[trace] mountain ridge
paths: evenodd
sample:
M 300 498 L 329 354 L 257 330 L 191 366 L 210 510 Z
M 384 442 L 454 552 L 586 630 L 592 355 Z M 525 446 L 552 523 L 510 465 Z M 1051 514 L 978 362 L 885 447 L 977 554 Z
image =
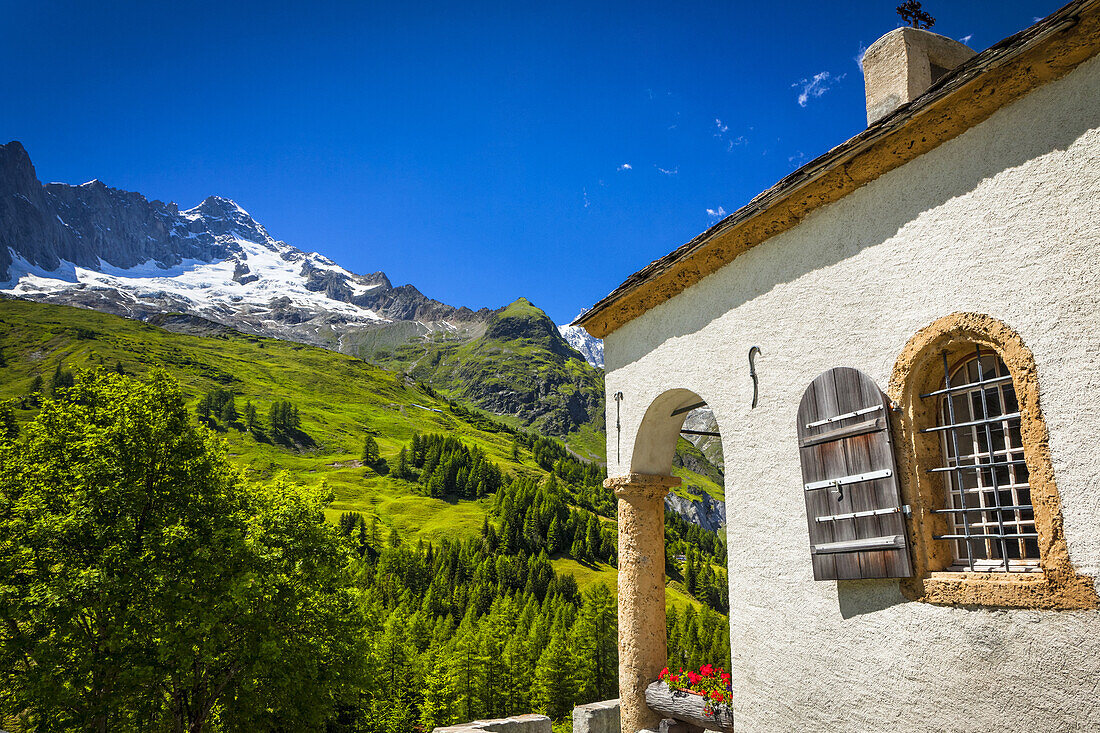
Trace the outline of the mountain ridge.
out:
M 356 275 L 320 253 L 304 251 L 275 238 L 238 203 L 215 194 L 189 209 L 111 187 L 96 179 L 80 185 L 39 182 L 28 152 L 16 141 L 0 146 L 0 292 L 39 302 L 82 307 L 146 321 L 181 313 L 248 333 L 314 345 L 367 359 L 388 349 L 411 346 L 417 356 L 407 362 L 419 369 L 418 377 L 487 410 L 520 417 L 527 424 L 562 437 L 584 424 L 602 421 L 602 386 L 595 373 L 569 364 L 589 357 L 574 350 L 546 315 L 506 321 L 514 330 L 485 336 L 492 323 L 512 305 L 496 309 L 455 307 L 427 297 L 411 284 L 395 286 L 384 272 Z M 531 348 L 544 350 L 537 361 L 558 374 L 554 386 L 566 386 L 570 394 L 543 411 L 532 406 L 533 388 L 511 355 Z M 463 353 L 478 363 L 460 371 L 470 378 L 485 378 L 493 389 L 476 389 L 445 374 L 435 378 L 424 361 L 440 342 L 472 346 Z M 478 346 L 493 342 L 496 350 Z

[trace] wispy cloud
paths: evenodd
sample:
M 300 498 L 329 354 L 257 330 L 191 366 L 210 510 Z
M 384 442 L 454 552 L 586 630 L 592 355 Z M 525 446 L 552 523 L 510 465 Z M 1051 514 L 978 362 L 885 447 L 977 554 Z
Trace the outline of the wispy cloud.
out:
M 662 168 L 658 166 L 655 166 L 658 171 L 663 174 L 667 176 L 672 176 L 678 174 L 678 167 L 672 169 L 668 169 Z
M 958 39 L 960 43 L 966 44 L 970 44 L 969 43 L 973 37 L 973 34 L 970 34 Z
M 590 204 L 586 188 L 583 189 L 583 194 L 584 208 L 589 208 Z
M 806 161 L 806 155 L 801 151 L 797 151 L 788 157 L 788 161 L 794 168 L 801 167 Z
M 734 147 L 747 144 L 748 140 L 745 136 L 741 135 L 732 138 L 728 137 L 729 128 L 728 124 L 724 123 L 720 118 L 715 118 L 716 132 L 712 133 L 714 137 L 726 143 L 727 152 L 732 152 Z
M 857 53 L 853 58 L 854 62 L 860 70 L 861 74 L 863 70 L 863 63 L 868 47 L 861 44 Z
M 725 217 L 727 213 L 721 205 L 717 209 L 707 208 L 706 211 L 707 215 L 713 220 L 717 220 Z
M 617 171 L 631 170 L 633 169 L 631 164 L 627 163 L 625 163 L 617 167 Z
M 834 75 L 828 71 L 823 71 L 816 74 L 810 79 L 803 79 L 791 86 L 800 90 L 797 99 L 800 106 L 805 108 L 810 100 L 821 97 L 845 78 L 847 74 Z

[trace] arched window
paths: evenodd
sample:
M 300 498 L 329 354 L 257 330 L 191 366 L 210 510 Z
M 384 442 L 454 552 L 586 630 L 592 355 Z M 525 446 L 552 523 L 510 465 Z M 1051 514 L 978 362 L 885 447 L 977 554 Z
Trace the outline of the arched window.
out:
M 1020 424 L 1021 416 L 1008 366 L 994 353 L 975 345 L 968 355 L 951 365 L 946 352 L 942 354 L 944 377 L 942 388 L 920 397 L 939 400 L 938 425 L 925 430 L 939 433 L 945 465 L 930 469 L 944 474 L 946 506 L 932 511 L 948 515 L 951 533 L 934 538 L 953 542 L 955 571 L 1039 571 L 1040 552 Z
M 914 576 L 901 582 L 901 591 L 909 598 L 938 604 L 1063 609 L 1098 608 L 1100 601 L 1092 577 L 1078 573 L 1071 561 L 1064 532 L 1061 504 L 1050 453 L 1049 434 L 1040 404 L 1039 371 L 1034 356 L 1014 329 L 1000 321 L 981 313 L 955 313 L 936 320 L 912 336 L 896 361 L 888 392 L 898 409 L 893 423 L 902 500 L 913 509 L 908 527 Z

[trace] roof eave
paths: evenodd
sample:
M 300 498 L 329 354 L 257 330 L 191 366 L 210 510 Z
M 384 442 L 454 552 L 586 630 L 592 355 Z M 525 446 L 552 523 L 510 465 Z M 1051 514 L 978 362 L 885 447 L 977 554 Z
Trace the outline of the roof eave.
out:
M 640 269 L 572 323 L 601 339 L 644 312 L 669 299 L 730 262 L 745 251 L 799 224 L 810 212 L 839 200 L 858 188 L 911 161 L 968 130 L 1037 87 L 1061 77 L 1100 51 L 1100 0 L 1075 0 L 1041 21 L 983 51 L 948 74 L 919 97 L 789 175 L 720 222 L 667 255 Z

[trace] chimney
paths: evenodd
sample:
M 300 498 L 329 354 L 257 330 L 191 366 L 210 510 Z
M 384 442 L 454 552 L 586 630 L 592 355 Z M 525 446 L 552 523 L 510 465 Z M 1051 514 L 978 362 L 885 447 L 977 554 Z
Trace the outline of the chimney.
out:
M 862 62 L 865 81 L 868 126 L 886 116 L 902 105 L 910 102 L 925 92 L 937 81 L 953 69 L 975 55 L 974 51 L 962 43 L 926 30 L 909 27 L 902 27 L 889 32 L 867 49 Z

